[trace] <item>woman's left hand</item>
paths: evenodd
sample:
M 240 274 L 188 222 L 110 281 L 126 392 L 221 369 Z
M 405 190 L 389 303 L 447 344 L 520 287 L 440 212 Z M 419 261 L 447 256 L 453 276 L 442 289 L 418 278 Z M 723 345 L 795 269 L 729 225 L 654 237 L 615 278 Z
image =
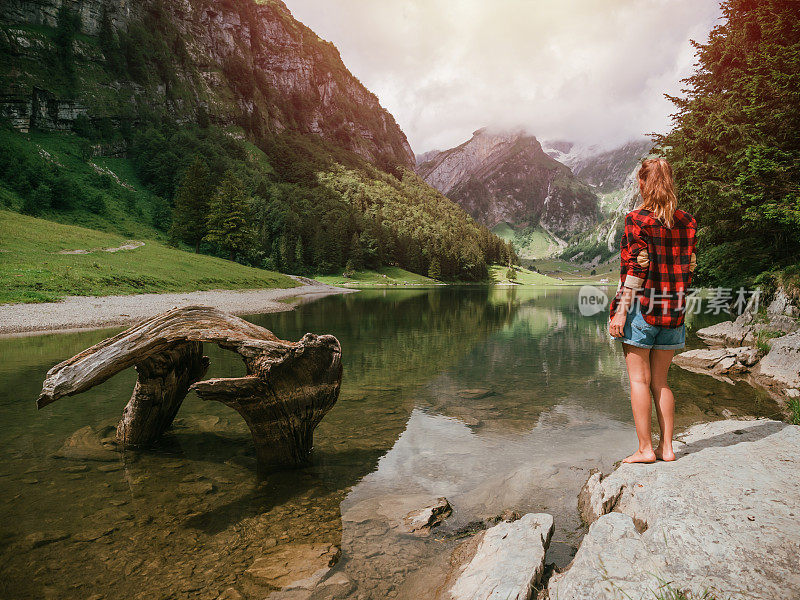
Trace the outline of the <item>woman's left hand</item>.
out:
M 624 336 L 623 329 L 626 322 L 626 312 L 618 310 L 617 312 L 611 320 L 609 326 L 609 332 L 612 337 L 619 338 Z

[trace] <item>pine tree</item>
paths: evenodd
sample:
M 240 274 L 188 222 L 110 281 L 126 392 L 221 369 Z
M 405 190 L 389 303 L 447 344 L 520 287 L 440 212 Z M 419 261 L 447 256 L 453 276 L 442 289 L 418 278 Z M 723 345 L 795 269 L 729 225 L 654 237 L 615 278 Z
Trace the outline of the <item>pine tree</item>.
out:
M 363 266 L 363 253 L 358 233 L 354 232 L 352 237 L 348 255 L 349 256 L 349 260 L 352 264 L 354 270 L 360 270 Z
M 780 0 L 725 0 L 722 4 L 723 22 L 713 29 L 706 44 L 692 42 L 697 51 L 696 72 L 686 80 L 685 97 L 669 97 L 679 110 L 674 117 L 672 132 L 655 138 L 674 168 L 679 202 L 695 215 L 699 224 L 697 283 L 730 286 L 746 285 L 760 271 L 800 262 L 800 110 L 800 22 L 797 3 Z
M 294 263 L 295 261 L 295 269 L 298 273 L 302 273 L 305 269 L 304 246 L 303 248 L 302 238 L 298 235 L 295 246 Z
M 222 251 L 228 254 L 230 260 L 234 260 L 237 254 L 246 248 L 248 241 L 248 232 L 247 221 L 249 197 L 242 183 L 233 172 L 229 170 L 224 175 L 217 190 L 213 195 L 208 206 L 207 226 L 208 230 L 205 239 L 214 244 Z
M 74 39 L 80 28 L 80 19 L 78 14 L 71 11 L 67 2 L 62 2 L 57 14 L 57 22 L 54 40 L 56 46 L 58 58 L 66 76 L 71 85 L 75 82 L 74 47 Z
M 429 267 L 428 273 L 428 277 L 439 281 L 442 277 L 440 260 L 439 260 L 438 256 L 434 256 L 431 261 Z
M 108 68 L 115 74 L 120 75 L 123 69 L 121 50 L 118 38 L 115 32 L 111 18 L 105 5 L 102 11 L 100 27 L 98 35 L 98 42 L 104 56 Z
M 170 235 L 173 240 L 180 240 L 194 247 L 196 253 L 198 253 L 200 244 L 208 231 L 207 221 L 211 191 L 211 185 L 209 169 L 203 160 L 197 157 L 184 174 L 175 196 L 175 204 Z

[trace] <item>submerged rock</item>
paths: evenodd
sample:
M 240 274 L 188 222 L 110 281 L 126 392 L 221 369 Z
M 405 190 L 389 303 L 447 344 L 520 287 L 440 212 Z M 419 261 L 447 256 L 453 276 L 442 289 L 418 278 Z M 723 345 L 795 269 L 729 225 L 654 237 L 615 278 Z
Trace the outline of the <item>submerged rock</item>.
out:
M 448 579 L 453 585 L 446 585 L 447 591 L 441 598 L 451 600 L 486 600 L 490 599 L 517 600 L 529 600 L 534 586 L 540 583 L 544 570 L 544 559 L 553 531 L 554 525 L 552 516 L 542 513 L 538 514 L 530 513 L 517 520 L 510 522 L 502 522 L 479 534 L 454 552 L 455 565 Z M 464 551 L 473 555 L 459 565 Z
M 410 512 L 404 517 L 401 528 L 404 532 L 419 535 L 428 535 L 432 529 L 441 524 L 444 520 L 452 514 L 452 508 L 446 498 L 440 497 L 433 504 Z
M 89 542 L 97 540 L 116 531 L 117 527 L 112 525 L 110 526 L 101 526 L 88 528 L 76 533 L 72 537 L 73 540 L 79 542 Z
M 340 548 L 334 545 L 323 543 L 311 543 L 307 544 L 291 544 L 277 547 L 264 556 L 258 559 L 245 571 L 245 575 L 256 584 L 275 589 L 303 589 L 308 590 L 312 589 L 319 583 L 338 560 L 341 554 Z
M 74 433 L 66 439 L 62 447 L 53 456 L 57 458 L 64 458 L 76 460 L 85 460 L 105 462 L 120 461 L 120 456 L 114 444 L 102 441 L 105 437 L 105 431 L 96 431 L 90 426 L 85 426 Z
M 215 487 L 212 482 L 204 481 L 196 481 L 198 482 L 184 483 L 179 484 L 178 489 L 178 493 L 183 496 L 199 496 L 209 494 L 215 491 Z
M 342 515 L 342 523 L 348 523 L 368 525 L 370 529 L 377 529 L 382 536 L 390 529 L 405 533 L 422 532 L 438 525 L 452 513 L 452 508 L 446 498 L 420 494 L 406 496 L 392 494 L 363 500 L 349 507 Z
M 791 600 L 800 597 L 800 573 L 798 566 L 800 495 L 800 427 L 769 420 L 741 421 L 728 420 L 699 425 L 690 429 L 676 446 L 677 461 L 669 463 L 622 465 L 607 478 L 593 472 L 582 493 L 581 509 L 587 521 L 593 522 L 569 570 L 551 578 L 548 588 L 550 597 L 560 600 L 596 600 L 653 597 L 665 581 L 677 590 L 689 590 L 700 598 L 706 589 L 717 598 Z
M 496 395 L 496 393 L 492 390 L 484 388 L 472 388 L 468 389 L 462 389 L 457 392 L 458 396 L 465 399 L 470 399 L 472 400 L 481 399 Z
M 53 531 L 43 531 L 35 532 L 25 537 L 25 541 L 26 545 L 31 548 L 37 548 L 42 546 L 69 538 L 69 533 L 62 531 L 55 530 Z

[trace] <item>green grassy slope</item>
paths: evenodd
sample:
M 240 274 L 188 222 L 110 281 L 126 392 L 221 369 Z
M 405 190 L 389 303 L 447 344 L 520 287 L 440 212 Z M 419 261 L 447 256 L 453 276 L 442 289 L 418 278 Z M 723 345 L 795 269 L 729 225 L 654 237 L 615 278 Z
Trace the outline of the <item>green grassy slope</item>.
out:
M 68 295 L 99 295 L 189 291 L 215 289 L 288 288 L 297 286 L 294 280 L 280 273 L 245 266 L 218 258 L 190 253 L 168 247 L 158 241 L 144 240 L 145 245 L 132 250 L 106 252 L 101 249 L 119 247 L 127 241 L 126 237 L 74 226 L 60 224 L 0 209 L 0 303 L 41 302 L 56 300 Z M 59 254 L 66 250 L 90 250 L 88 254 Z
M 148 191 L 136 175 L 130 159 L 113 157 L 90 157 L 87 148 L 88 141 L 74 134 L 37 132 L 23 133 L 0 127 L 0 150 L 13 154 L 30 166 L 30 173 L 17 173 L 18 180 L 14 181 L 12 173 L 0 178 L 0 207 L 18 211 L 23 210 L 24 202 L 23 193 L 47 177 L 60 184 L 62 189 L 53 190 L 53 197 L 64 204 L 46 209 L 37 216 L 50 220 L 132 237 L 165 238 L 165 234 L 156 226 L 169 210 L 166 201 Z M 38 180 L 28 182 L 27 178 L 39 173 Z
M 355 271 L 351 277 L 345 277 L 341 275 L 322 275 L 313 277 L 318 281 L 332 285 L 353 287 L 411 285 L 439 285 L 439 281 L 396 267 L 382 267 L 376 270 Z
M 553 257 L 531 261 L 530 265 L 541 273 L 556 279 L 563 284 L 587 283 L 591 284 L 606 283 L 615 286 L 619 278 L 619 262 L 618 258 L 607 263 L 603 263 L 595 268 L 586 268 L 566 260 Z M 608 282 L 601 282 L 604 278 Z
M 489 267 L 490 281 L 495 284 L 541 285 L 557 285 L 565 283 L 555 278 L 533 271 L 523 267 L 516 267 L 516 279 L 512 280 L 508 280 L 506 276 L 508 270 L 508 266 L 493 265 Z
M 512 242 L 516 251 L 520 258 L 529 259 L 535 259 L 550 256 L 558 252 L 560 248 L 557 242 L 543 228 L 538 226 L 524 228 L 517 231 L 507 223 L 503 222 L 492 228 L 491 232 L 503 239 Z

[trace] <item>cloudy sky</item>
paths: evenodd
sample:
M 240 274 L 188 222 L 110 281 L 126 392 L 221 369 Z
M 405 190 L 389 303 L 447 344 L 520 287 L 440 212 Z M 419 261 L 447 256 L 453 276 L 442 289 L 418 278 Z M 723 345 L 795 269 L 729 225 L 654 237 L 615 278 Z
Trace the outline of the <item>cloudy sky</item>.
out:
M 522 126 L 541 139 L 569 139 L 584 143 L 607 145 L 668 128 L 672 106 L 662 94 L 679 92 L 681 78 L 690 74 L 694 58 L 688 39 L 703 41 L 719 17 L 718 0 L 284 0 L 294 16 L 338 47 L 346 65 L 381 101 L 396 118 L 416 152 L 453 147 L 469 138 L 474 130 L 484 126 L 503 128 Z

